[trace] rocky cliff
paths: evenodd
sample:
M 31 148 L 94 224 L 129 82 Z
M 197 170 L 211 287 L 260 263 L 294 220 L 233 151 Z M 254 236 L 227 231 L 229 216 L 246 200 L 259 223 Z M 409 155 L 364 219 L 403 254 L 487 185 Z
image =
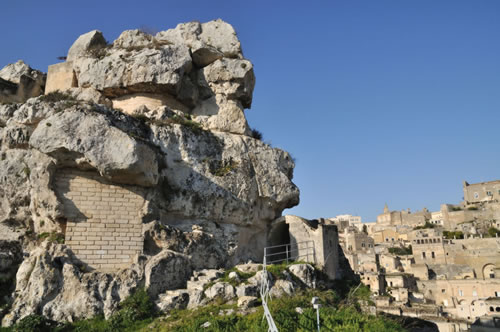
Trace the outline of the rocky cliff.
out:
M 280 216 L 283 210 L 299 203 L 299 190 L 292 182 L 294 163 L 287 152 L 272 147 L 253 137 L 244 115 L 244 109 L 251 106 L 255 78 L 252 63 L 244 58 L 234 29 L 228 23 L 218 20 L 205 23 L 189 22 L 152 36 L 138 30 L 125 31 L 112 43 L 107 43 L 101 32 L 92 31 L 79 37 L 69 50 L 66 62 L 50 66 L 44 95 L 21 102 L 0 104 L 1 157 L 0 162 L 0 271 L 4 280 L 16 279 L 15 290 L 7 292 L 1 302 L 9 305 L 2 308 L 3 324 L 8 325 L 31 313 L 42 314 L 52 319 L 69 321 L 98 314 L 109 315 L 126 296 L 139 287 L 145 287 L 155 299 L 169 290 L 184 288 L 193 271 L 225 267 L 250 260 L 261 261 L 269 223 Z

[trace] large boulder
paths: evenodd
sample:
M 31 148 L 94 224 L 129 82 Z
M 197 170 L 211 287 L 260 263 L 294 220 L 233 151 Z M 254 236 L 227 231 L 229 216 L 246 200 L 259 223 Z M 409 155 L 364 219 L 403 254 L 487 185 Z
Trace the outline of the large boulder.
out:
M 145 286 L 152 297 L 155 298 L 160 294 L 168 290 L 185 288 L 186 282 L 191 275 L 192 271 L 188 256 L 166 249 L 150 259 L 145 266 Z
M 306 286 L 310 288 L 315 288 L 316 286 L 316 273 L 314 267 L 308 264 L 294 264 L 289 267 L 288 270 L 298 279 Z
M 117 183 L 134 184 L 144 186 L 152 186 L 158 183 L 158 166 L 155 152 L 146 144 L 131 137 L 125 132 L 113 126 L 110 119 L 103 114 L 91 112 L 87 109 L 74 108 L 74 109 L 54 114 L 42 121 L 33 132 L 29 142 L 30 146 L 61 161 L 69 160 L 83 166 L 88 165 L 95 168 L 105 177 Z
M 80 36 L 73 44 L 69 50 L 67 56 L 67 61 L 72 61 L 76 59 L 93 50 L 98 49 L 105 47 L 107 43 L 101 31 L 94 30 Z
M 100 58 L 90 56 L 77 58 L 73 64 L 77 77 L 79 87 L 92 87 L 100 91 L 107 97 L 116 97 L 136 92 L 146 92 L 178 94 L 180 90 L 184 75 L 190 71 L 192 63 L 188 48 L 183 45 L 165 45 L 158 49 L 145 47 L 141 49 L 130 51 L 120 48 L 110 49 L 107 56 Z

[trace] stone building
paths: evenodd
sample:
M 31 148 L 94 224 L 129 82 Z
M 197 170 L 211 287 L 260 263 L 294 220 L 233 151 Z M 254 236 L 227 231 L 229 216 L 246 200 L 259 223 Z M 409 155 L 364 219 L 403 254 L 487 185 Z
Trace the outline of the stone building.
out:
M 359 232 L 357 228 L 350 227 L 345 229 L 343 234 L 345 243 L 345 250 L 347 251 L 362 252 L 373 251 L 374 247 L 374 242 L 373 238 L 362 232 Z
M 349 226 L 356 227 L 360 232 L 363 231 L 363 225 L 361 216 L 354 216 L 349 214 L 346 214 L 342 215 L 338 215 L 335 217 L 327 219 L 337 225 L 341 225 L 344 227 L 339 228 L 340 231 L 344 230 L 344 228 Z
M 498 201 L 500 198 L 500 180 L 494 180 L 496 181 L 483 182 L 471 184 L 465 181 L 463 182 L 463 186 L 464 200 L 466 204 L 470 204 L 488 201 Z
M 339 266 L 339 244 L 338 231 L 336 226 L 325 223 L 325 219 L 315 220 L 309 220 L 295 216 L 287 215 L 274 220 L 270 227 L 268 242 L 268 246 L 278 246 L 275 250 L 271 250 L 267 254 L 268 261 L 282 260 L 293 258 L 290 260 L 299 260 L 314 263 L 323 269 L 331 279 L 337 279 L 341 277 L 341 272 Z
M 412 225 L 416 226 L 425 224 L 425 222 L 431 219 L 431 213 L 425 208 L 415 213 L 411 213 L 410 209 L 399 211 L 390 211 L 386 203 L 384 208 L 384 212 L 377 216 L 377 225 L 395 226 L 396 225 Z
M 445 311 L 454 317 L 472 321 L 479 317 L 484 316 L 487 310 L 484 300 L 493 297 L 500 295 L 500 280 L 488 280 L 466 279 L 464 280 L 431 280 L 425 281 L 421 280 L 417 281 L 417 286 L 420 292 L 422 292 L 427 300 L 431 301 L 437 305 L 441 305 Z

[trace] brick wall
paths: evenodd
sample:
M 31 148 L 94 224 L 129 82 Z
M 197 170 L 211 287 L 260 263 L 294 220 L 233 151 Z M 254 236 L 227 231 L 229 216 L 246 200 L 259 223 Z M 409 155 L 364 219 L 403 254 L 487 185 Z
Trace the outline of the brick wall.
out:
M 137 187 L 111 184 L 95 172 L 88 172 L 71 169 L 64 169 L 57 171 L 55 185 L 56 193 L 64 206 L 64 214 L 67 219 L 65 243 L 70 246 L 79 259 L 85 262 L 91 267 L 101 271 L 114 271 L 131 266 L 132 258 L 138 253 L 142 253 L 143 245 L 141 215 L 141 210 L 145 201 L 143 189 Z

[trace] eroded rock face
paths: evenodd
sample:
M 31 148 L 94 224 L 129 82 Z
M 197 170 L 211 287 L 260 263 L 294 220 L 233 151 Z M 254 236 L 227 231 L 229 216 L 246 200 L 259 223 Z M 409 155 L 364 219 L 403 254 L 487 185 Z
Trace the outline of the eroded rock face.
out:
M 200 286 L 212 279 L 200 271 L 206 269 L 220 273 L 217 269 L 248 261 L 260 261 L 266 241 L 268 224 L 281 215 L 283 210 L 299 203 L 299 190 L 292 182 L 294 163 L 289 154 L 251 137 L 243 108 L 250 107 L 255 80 L 252 63 L 243 58 L 240 45 L 232 26 L 219 20 L 201 24 L 192 21 L 152 36 L 138 30 L 125 31 L 112 45 L 107 45 L 101 32 L 93 31 L 78 38 L 68 53 L 68 60 L 57 73 L 74 79 L 61 91 L 30 99 L 22 104 L 0 105 L 0 240 L 14 241 L 22 246 L 25 257 L 17 273 L 17 283 L 10 312 L 3 323 L 9 325 L 30 314 L 42 314 L 54 320 L 69 321 L 99 314 L 110 315 L 121 301 L 139 286 L 145 286 L 162 310 L 197 306 L 214 297 L 256 296 L 260 282 L 259 271 L 247 287 L 236 288 L 228 284 L 217 284 L 207 290 Z M 139 248 L 128 259 L 134 262 L 129 268 L 108 274 L 93 270 L 85 263 L 85 259 L 126 259 L 115 253 L 120 250 L 130 250 L 125 241 L 139 242 Z M 68 186 L 58 186 L 58 177 L 64 170 L 92 173 L 99 186 L 90 181 L 68 181 Z M 41 243 L 41 233 L 64 233 L 70 228 L 71 237 L 66 245 Z M 131 184 L 140 195 L 141 204 L 133 207 L 122 192 L 113 188 Z M 136 221 L 137 234 L 127 234 L 119 225 L 130 220 Z M 94 234 L 77 237 L 85 222 L 96 223 Z M 98 245 L 98 257 L 87 257 L 84 251 Z M 120 244 L 107 243 L 107 231 L 120 239 Z M 70 201 L 75 194 L 86 198 Z M 13 257 L 1 253 L 6 262 Z M 108 202 L 104 210 L 99 200 Z M 115 252 L 111 256 L 104 246 Z M 64 78 L 53 84 L 64 84 Z M 123 106 L 123 112 L 112 107 Z
M 60 91 L 74 88 L 75 81 L 79 89 L 89 88 L 99 92 L 105 98 L 116 99 L 112 105 L 125 109 L 127 113 L 133 113 L 130 107 L 139 108 L 143 105 L 150 109 L 162 106 L 182 105 L 174 108 L 193 116 L 194 120 L 200 123 L 207 129 L 233 133 L 249 136 L 251 132 L 243 112 L 245 108 L 250 108 L 255 81 L 252 63 L 243 58 L 240 43 L 232 26 L 220 20 L 204 23 L 192 22 L 180 24 L 174 29 L 163 31 L 154 36 L 139 30 L 126 30 L 111 44 L 107 45 L 101 32 L 94 30 L 79 37 L 68 51 L 67 64 L 64 69 L 68 73 L 61 73 L 62 67 L 53 72 L 62 77 L 75 77 L 70 80 L 61 80 Z M 150 99 L 127 98 L 132 95 L 149 95 Z
M 15 63 L 9 64 L 0 70 L 0 102 L 10 103 L 13 102 L 24 102 L 30 98 L 38 96 L 44 93 L 46 79 L 46 75 L 40 71 L 33 69 L 23 61 L 20 60 Z
M 94 112 L 84 113 L 90 111 L 84 108 L 71 110 L 54 114 L 42 121 L 33 132 L 29 142 L 32 147 L 59 160 L 75 159 L 76 163 L 83 165 L 87 164 L 96 169 L 105 177 L 117 183 L 135 184 L 145 186 L 152 186 L 158 183 L 158 166 L 156 154 L 148 145 L 131 137 L 125 132 L 111 125 L 111 120 L 104 115 Z
M 3 319 L 3 325 L 10 325 L 21 318 L 31 314 L 40 314 L 54 320 L 63 321 L 72 321 L 102 314 L 108 317 L 117 307 L 118 303 L 126 298 L 139 286 L 137 282 L 139 279 L 134 269 L 125 270 L 119 273 L 112 275 L 96 272 L 84 273 L 85 265 L 74 256 L 68 247 L 44 242 L 42 246 L 32 251 L 29 258 L 25 259 L 17 272 L 15 296 L 11 311 Z

